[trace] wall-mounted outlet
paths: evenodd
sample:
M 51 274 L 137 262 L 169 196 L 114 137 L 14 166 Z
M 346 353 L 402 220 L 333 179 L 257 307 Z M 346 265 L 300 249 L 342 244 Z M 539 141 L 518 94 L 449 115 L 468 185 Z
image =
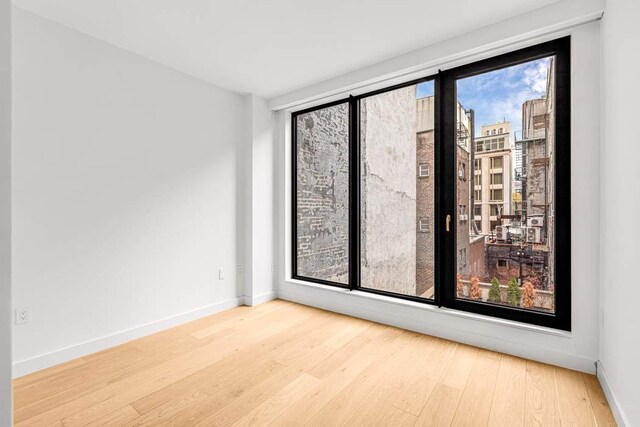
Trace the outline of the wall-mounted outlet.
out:
M 243 274 L 243 268 L 242 264 L 238 264 L 237 267 L 237 274 L 239 275 Z
M 15 312 L 15 324 L 18 325 L 23 325 L 29 323 L 29 312 L 27 308 L 23 308 L 21 309 L 16 309 Z
M 224 270 L 223 268 L 219 268 L 219 272 L 218 277 L 219 280 L 224 280 Z
M 271 271 L 273 274 L 276 270 L 276 264 L 277 263 L 273 262 L 271 264 Z

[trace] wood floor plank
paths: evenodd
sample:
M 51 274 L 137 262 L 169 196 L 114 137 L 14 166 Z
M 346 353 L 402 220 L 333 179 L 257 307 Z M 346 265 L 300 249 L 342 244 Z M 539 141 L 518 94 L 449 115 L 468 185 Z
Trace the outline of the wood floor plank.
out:
M 404 411 L 393 406 L 391 406 L 385 414 L 376 425 L 383 427 L 393 427 L 414 426 L 417 421 L 417 416 Z
M 526 360 L 507 355 L 503 355 L 501 359 L 499 371 L 493 396 L 489 420 L 489 425 L 494 426 L 502 426 L 509 427 L 520 426 L 524 424 L 525 387 L 526 381 Z
M 478 349 L 467 345 L 459 344 L 456 349 L 438 383 L 428 399 L 417 420 L 417 425 L 428 426 L 450 425 L 454 419 L 458 405 L 465 389 L 470 376 L 478 354 Z
M 283 413 L 300 399 L 311 389 L 321 384 L 321 380 L 309 374 L 303 373 L 284 388 L 275 393 L 274 395 L 261 404 L 257 406 L 246 415 L 232 425 L 238 427 L 244 427 L 256 425 L 266 425 Z
M 590 401 L 597 425 L 599 426 L 616 426 L 616 423 L 610 408 L 603 391 L 597 378 L 595 375 L 583 374 L 584 381 L 589 395 Z
M 404 387 L 393 403 L 394 406 L 406 412 L 419 416 L 427 401 L 433 391 L 437 385 L 457 346 L 457 344 L 451 341 L 431 338 L 430 344 L 422 351 L 423 357 L 414 376 L 409 381 L 406 387 Z
M 552 366 L 533 361 L 526 361 L 525 407 L 525 426 L 560 426 L 561 424 L 556 392 L 555 373 Z
M 590 401 L 582 373 L 571 370 L 559 368 L 554 368 L 555 374 L 558 400 L 562 425 L 583 426 L 595 426 L 595 420 Z
M 152 393 L 234 353 L 237 347 L 247 346 L 256 341 L 265 340 L 289 328 L 290 324 L 276 321 L 256 330 L 248 331 L 244 334 L 233 335 L 222 341 L 222 345 L 218 342 L 210 343 L 191 352 L 128 377 L 119 382 L 110 384 L 89 394 L 31 418 L 29 420 L 36 423 L 45 423 L 50 420 L 58 420 L 64 418 L 66 424 L 86 423 L 105 415 L 122 406 L 132 402 L 148 394 Z M 65 417 L 64 414 L 72 414 Z
M 381 382 L 385 381 L 398 366 L 412 366 L 416 353 L 415 345 L 423 338 L 416 334 L 403 334 L 394 339 L 389 345 L 377 350 L 373 356 L 374 361 L 328 402 L 314 414 L 308 424 L 320 426 L 333 425 L 344 425 L 351 416 L 357 409 L 360 402 L 364 400 L 371 390 L 377 388 Z M 391 409 L 391 405 L 378 407 L 381 416 Z
M 271 425 L 284 426 L 295 426 L 306 422 L 318 412 L 357 376 L 378 360 L 379 355 L 391 353 L 397 338 L 399 334 L 397 330 L 389 328 L 384 339 L 381 339 L 362 348 L 334 370 L 318 387 L 311 390 L 291 408 L 273 421 Z
M 453 420 L 452 425 L 461 427 L 468 426 L 487 426 L 489 422 L 490 411 L 500 364 L 501 358 L 496 358 L 489 354 L 483 352 L 478 354 L 459 403 Z
M 241 307 L 201 319 L 14 380 L 15 421 L 17 426 L 39 426 L 112 425 L 116 426 L 163 425 L 275 425 L 343 425 L 347 426 L 462 425 L 518 426 L 523 425 L 616 425 L 597 378 L 593 376 L 506 355 L 289 302 L 273 301 L 254 307 Z
M 127 405 L 98 419 L 85 425 L 87 427 L 115 426 L 120 426 L 137 418 L 140 414 L 130 405 Z

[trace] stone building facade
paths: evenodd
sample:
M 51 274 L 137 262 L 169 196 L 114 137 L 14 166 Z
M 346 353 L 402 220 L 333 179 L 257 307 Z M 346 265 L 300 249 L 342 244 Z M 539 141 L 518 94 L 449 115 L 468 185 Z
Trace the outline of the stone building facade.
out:
M 475 208 L 473 215 L 480 233 L 487 235 L 492 234 L 499 223 L 499 217 L 511 214 L 512 186 L 511 137 L 511 124 L 507 122 L 500 122 L 490 125 L 483 125 L 481 129 L 481 136 L 475 138 L 474 156 L 475 160 L 474 174 Z

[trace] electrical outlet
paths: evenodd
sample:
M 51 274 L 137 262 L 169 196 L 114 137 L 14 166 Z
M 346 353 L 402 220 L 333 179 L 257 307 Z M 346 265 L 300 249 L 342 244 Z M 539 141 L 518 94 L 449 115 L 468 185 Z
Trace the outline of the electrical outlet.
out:
M 16 309 L 15 312 L 15 324 L 18 325 L 23 325 L 29 323 L 29 313 L 28 309 L 24 308 L 20 309 Z
M 271 271 L 273 274 L 276 270 L 276 264 L 277 263 L 273 262 L 271 264 Z
M 224 270 L 223 268 L 219 268 L 219 272 L 218 279 L 220 280 L 224 280 Z
M 239 275 L 243 274 L 243 268 L 242 264 L 238 264 L 237 267 L 237 274 Z

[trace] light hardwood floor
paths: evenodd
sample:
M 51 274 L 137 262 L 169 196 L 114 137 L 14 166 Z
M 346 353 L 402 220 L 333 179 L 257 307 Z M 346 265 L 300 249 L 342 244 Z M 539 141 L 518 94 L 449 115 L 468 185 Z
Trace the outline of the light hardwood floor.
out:
M 240 307 L 17 379 L 14 383 L 15 425 L 116 425 L 229 426 L 264 425 L 285 426 L 438 425 L 477 426 L 564 425 L 615 425 L 604 395 L 594 376 L 572 371 L 283 301 L 273 301 L 253 308 Z

